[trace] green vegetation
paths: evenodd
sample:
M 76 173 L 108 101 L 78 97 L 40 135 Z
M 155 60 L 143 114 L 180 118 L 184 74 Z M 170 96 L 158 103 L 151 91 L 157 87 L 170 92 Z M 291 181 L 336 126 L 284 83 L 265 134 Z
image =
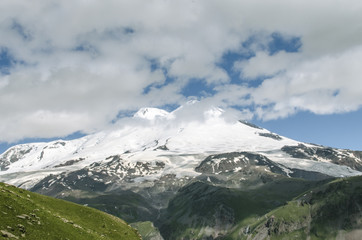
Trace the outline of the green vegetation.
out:
M 362 231 L 362 176 L 349 178 L 334 180 L 317 187 L 311 189 L 296 197 L 285 205 L 279 207 L 268 213 L 263 217 L 251 224 L 240 223 L 225 239 L 262 239 L 266 238 L 275 239 L 338 239 L 345 239 L 347 238 L 356 239 L 360 238 Z M 353 237 L 360 236 L 357 238 Z
M 362 176 L 349 178 L 314 181 L 278 176 L 271 176 L 265 183 L 259 183 L 253 186 L 240 188 L 232 188 L 222 184 L 216 185 L 210 182 L 197 180 L 181 188 L 171 200 L 167 208 L 158 212 L 141 196 L 128 191 L 119 191 L 118 194 L 97 195 L 86 194 L 78 192 L 79 196 L 68 196 L 68 199 L 100 209 L 119 216 L 124 216 L 131 220 L 140 219 L 130 225 L 139 230 L 137 232 L 120 219 L 94 209 L 33 193 L 4 184 L 0 185 L 0 235 L 27 239 L 140 239 L 140 234 L 145 240 L 176 239 L 285 239 L 358 239 L 362 234 Z M 155 226 L 146 218 L 153 218 Z
M 117 193 L 100 195 L 101 196 L 90 196 L 92 192 L 88 192 L 82 191 L 83 197 L 77 197 L 72 195 L 62 198 L 65 200 L 88 206 L 116 216 L 128 222 L 145 221 L 152 219 L 154 219 L 157 214 L 156 210 L 150 205 L 148 201 L 138 194 L 134 193 L 131 191 L 118 191 Z
M 321 182 L 308 181 L 300 179 L 286 178 L 280 178 L 265 184 L 257 188 L 247 189 L 237 189 L 211 185 L 203 182 L 195 182 L 181 189 L 170 203 L 161 221 L 163 223 L 160 229 L 163 236 L 167 239 L 183 239 L 181 238 L 201 239 L 205 236 L 214 238 L 224 236 L 234 229 L 234 227 L 240 225 L 244 227 L 255 224 L 260 218 L 277 208 L 286 204 L 295 197 L 310 189 L 325 183 L 325 181 Z
M 140 234 L 141 235 L 143 240 L 163 240 L 159 231 L 153 224 L 152 222 L 148 221 L 144 222 L 140 222 L 132 223 L 130 225 L 136 229 L 137 229 Z
M 43 239 L 75 239 L 79 240 L 84 239 L 90 240 L 109 239 L 127 239 L 125 240 L 141 239 L 137 231 L 126 224 L 123 220 L 92 208 L 87 207 L 34 193 L 5 184 L 0 183 L 0 236 L 7 238 L 36 240 Z
M 294 239 L 337 239 L 353 238 L 362 234 L 362 176 L 349 178 L 318 181 L 309 181 L 291 178 L 280 178 L 256 188 L 248 189 L 238 189 L 216 186 L 203 182 L 195 182 L 182 188 L 171 201 L 161 220 L 160 231 L 165 239 Z

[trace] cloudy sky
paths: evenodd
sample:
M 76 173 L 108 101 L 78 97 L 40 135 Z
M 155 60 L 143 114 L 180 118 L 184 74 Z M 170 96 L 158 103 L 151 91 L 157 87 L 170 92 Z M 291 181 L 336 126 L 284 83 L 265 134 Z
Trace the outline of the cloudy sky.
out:
M 58 1 L 48 0 L 1 0 L 0 8 L 0 149 L 18 142 L 58 137 L 75 136 L 101 130 L 119 118 L 142 107 L 151 106 L 171 110 L 191 99 L 198 99 L 201 106 L 217 106 L 227 109 L 236 109 L 240 111 L 240 116 L 286 136 L 299 140 L 338 147 L 362 150 L 362 109 L 362 1 L 356 0 L 347 1 L 337 0 L 301 1 L 279 0 L 266 1 L 256 0 L 126 0 L 107 0 L 103 1 L 87 0 Z

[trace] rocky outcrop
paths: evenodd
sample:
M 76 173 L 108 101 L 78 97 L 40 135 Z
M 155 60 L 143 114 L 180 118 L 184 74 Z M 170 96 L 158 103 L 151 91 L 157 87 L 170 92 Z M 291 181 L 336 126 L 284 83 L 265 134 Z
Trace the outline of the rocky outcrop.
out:
M 270 172 L 279 173 L 284 173 L 281 167 L 266 157 L 260 154 L 256 154 L 248 152 L 230 152 L 232 153 L 227 153 L 212 155 L 209 156 L 202 161 L 199 166 L 195 168 L 196 172 L 211 174 L 218 174 L 238 172 L 246 172 L 251 171 L 252 167 L 259 166 L 263 166 L 267 168 Z
M 307 159 L 318 161 L 327 161 L 339 165 L 344 165 L 349 167 L 355 170 L 362 171 L 362 154 L 360 151 L 356 151 L 337 149 L 332 148 L 328 147 L 316 146 L 312 147 L 301 144 L 295 146 L 285 146 L 280 149 L 285 152 L 294 158 Z

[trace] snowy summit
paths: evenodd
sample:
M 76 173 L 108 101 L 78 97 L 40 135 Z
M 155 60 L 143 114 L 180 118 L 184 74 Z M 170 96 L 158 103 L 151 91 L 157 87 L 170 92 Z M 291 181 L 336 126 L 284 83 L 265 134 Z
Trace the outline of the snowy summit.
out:
M 161 109 L 156 108 L 152 108 L 148 107 L 146 108 L 142 108 L 134 114 L 134 117 L 137 118 L 141 118 L 151 120 L 153 120 L 157 118 L 163 118 L 169 116 L 169 112 L 166 111 Z
M 136 180 L 157 179 L 169 174 L 174 174 L 178 177 L 188 176 L 193 177 L 200 174 L 194 169 L 210 154 L 217 154 L 235 152 L 249 152 L 255 154 L 261 154 L 277 164 L 287 175 L 297 170 L 313 171 L 332 176 L 345 176 L 362 174 L 355 168 L 361 160 L 346 150 L 333 150 L 338 159 L 345 162 L 347 158 L 351 162 L 350 166 L 338 165 L 318 152 L 324 151 L 324 147 L 307 144 L 283 137 L 247 122 L 230 117 L 225 110 L 216 107 L 200 110 L 193 104 L 186 104 L 170 113 L 156 108 L 141 108 L 133 117 L 123 120 L 112 129 L 96 133 L 77 139 L 69 141 L 60 140 L 47 143 L 39 143 L 19 145 L 10 148 L 0 156 L 0 181 L 4 181 L 19 185 L 32 186 L 42 179 L 50 174 L 59 174 L 63 172 L 70 172 L 97 164 L 101 164 L 117 157 L 124 168 L 132 168 L 141 163 L 153 165 L 160 164 L 165 167 L 156 171 L 145 170 L 138 173 Z M 147 124 L 143 121 L 134 121 L 141 118 L 147 120 Z M 13 178 L 15 173 L 18 178 Z

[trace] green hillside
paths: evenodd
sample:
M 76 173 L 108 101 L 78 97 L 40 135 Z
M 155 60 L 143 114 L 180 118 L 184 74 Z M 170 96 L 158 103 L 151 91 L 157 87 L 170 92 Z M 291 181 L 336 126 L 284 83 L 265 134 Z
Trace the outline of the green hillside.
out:
M 256 188 L 246 189 L 239 189 L 216 186 L 203 182 L 195 182 L 181 189 L 175 197 L 170 203 L 163 217 L 160 230 L 165 239 L 201 239 L 205 238 L 214 239 L 222 239 L 236 228 L 235 226 L 246 226 L 256 221 L 258 218 L 283 205 L 302 193 L 323 183 L 290 178 L 281 178 Z M 239 239 L 238 235 L 233 238 L 231 239 Z
M 320 239 L 361 239 L 362 233 L 362 176 L 334 180 L 323 185 L 312 189 L 302 194 L 286 204 L 270 212 L 256 221 L 247 225 L 243 224 L 239 224 L 229 236 L 227 239 L 309 239 L 313 240 Z
M 362 233 L 362 176 L 349 178 L 331 179 L 320 181 L 308 181 L 300 179 L 282 178 L 272 181 L 254 189 L 234 189 L 220 186 L 216 186 L 203 182 L 195 182 L 182 188 L 170 203 L 158 225 L 162 235 L 165 239 L 225 239 L 229 240 L 240 239 L 309 239 L 313 240 L 322 239 L 361 239 Z
M 90 240 L 109 239 L 124 239 L 126 240 L 141 239 L 138 233 L 126 223 L 120 219 L 95 209 L 37 194 L 5 184 L 0 183 L 0 239 L 32 239 L 36 240 L 47 239 L 67 239 L 71 240 L 75 239 L 79 240 L 84 239 Z

